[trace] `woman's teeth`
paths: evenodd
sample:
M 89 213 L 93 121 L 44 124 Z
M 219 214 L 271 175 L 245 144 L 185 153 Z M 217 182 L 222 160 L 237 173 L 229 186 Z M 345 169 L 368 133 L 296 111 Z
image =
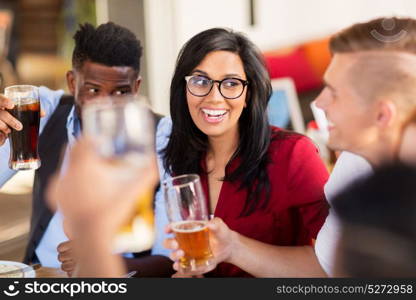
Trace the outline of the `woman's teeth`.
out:
M 225 115 L 229 112 L 226 110 L 216 110 L 206 109 L 202 109 L 203 114 L 205 121 L 207 121 L 209 123 L 219 123 L 223 121 L 225 117 Z
M 223 115 L 228 111 L 224 110 L 216 110 L 202 109 L 203 112 L 210 117 L 219 117 Z

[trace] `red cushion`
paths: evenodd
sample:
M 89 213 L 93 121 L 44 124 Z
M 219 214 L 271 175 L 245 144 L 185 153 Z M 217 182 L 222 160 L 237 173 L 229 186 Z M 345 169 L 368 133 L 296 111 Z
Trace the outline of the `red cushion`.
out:
M 331 54 L 329 48 L 329 37 L 324 39 L 316 40 L 308 42 L 302 45 L 302 50 L 307 60 L 310 64 L 315 73 L 319 78 L 323 78 L 323 76 L 330 62 L 331 58 Z
M 305 55 L 301 48 L 296 48 L 291 52 L 287 54 L 282 55 L 265 54 L 265 60 L 270 76 L 272 79 L 284 77 L 291 77 L 294 81 L 298 92 L 306 91 L 320 87 L 322 83 L 320 79 L 317 75 L 312 68 Z

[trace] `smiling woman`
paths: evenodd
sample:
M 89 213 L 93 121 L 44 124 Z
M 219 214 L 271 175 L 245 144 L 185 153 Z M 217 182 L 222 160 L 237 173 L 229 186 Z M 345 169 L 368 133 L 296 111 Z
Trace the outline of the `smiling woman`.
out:
M 228 136 L 232 139 L 238 136 L 238 121 L 246 104 L 246 76 L 242 62 L 240 58 L 237 54 L 227 51 L 215 51 L 208 54 L 192 74 L 187 82 L 187 98 L 188 106 L 192 119 L 195 124 L 202 132 L 208 136 Z M 209 78 L 221 79 L 215 80 Z
M 212 214 L 223 219 L 230 228 L 244 235 L 263 242 L 276 245 L 309 245 L 318 232 L 329 210 L 323 195 L 323 187 L 328 175 L 315 147 L 306 137 L 269 126 L 266 111 L 271 92 L 271 82 L 259 50 L 243 35 L 226 29 L 214 28 L 200 33 L 187 42 L 180 53 L 171 85 L 170 106 L 172 121 L 172 132 L 169 142 L 163 151 L 165 168 L 172 175 L 195 173 L 199 175 Z M 221 264 L 209 275 L 216 276 L 245 276 L 249 275 L 231 264 Z

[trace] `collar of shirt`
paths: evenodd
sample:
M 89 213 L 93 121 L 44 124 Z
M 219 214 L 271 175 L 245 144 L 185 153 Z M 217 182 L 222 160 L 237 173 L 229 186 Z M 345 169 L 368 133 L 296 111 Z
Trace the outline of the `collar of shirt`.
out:
M 81 128 L 80 119 L 77 113 L 76 114 L 75 105 L 71 110 L 68 116 L 66 125 L 67 129 L 68 144 L 66 148 L 61 167 L 60 174 L 62 174 L 66 171 L 68 164 L 69 156 L 69 152 L 72 146 L 76 141 L 76 139 L 80 136 L 81 132 Z
M 75 106 L 73 106 L 68 116 L 67 121 L 66 128 L 67 126 L 68 146 L 72 146 L 81 133 L 81 126 L 80 119 L 75 109 Z

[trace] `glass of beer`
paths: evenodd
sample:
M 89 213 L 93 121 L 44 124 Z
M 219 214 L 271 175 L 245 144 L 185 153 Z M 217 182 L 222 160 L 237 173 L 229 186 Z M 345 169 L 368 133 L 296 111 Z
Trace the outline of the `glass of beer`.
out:
M 109 97 L 99 98 L 84 105 L 82 112 L 82 125 L 83 134 L 87 135 L 96 141 L 98 152 L 114 165 L 114 181 L 127 181 L 140 169 L 147 167 L 154 157 L 155 150 L 154 145 L 155 136 L 154 131 L 154 121 L 148 108 L 136 98 L 131 96 L 123 97 Z M 153 190 L 148 190 L 137 196 L 136 209 L 132 211 L 131 216 L 122 227 L 116 237 L 114 247 L 114 252 L 139 252 L 150 249 L 154 243 L 153 212 Z
M 180 248 L 184 251 L 185 255 L 179 261 L 180 268 L 182 272 L 190 274 L 198 274 L 207 272 L 211 270 L 216 266 L 213 263 L 213 255 L 210 248 L 209 239 L 209 231 L 207 225 L 208 219 L 208 215 L 206 199 L 203 192 L 199 176 L 195 174 L 190 174 L 170 178 L 172 179 L 165 180 L 162 184 L 165 200 L 167 207 L 168 218 Z
M 23 126 L 23 129 L 19 131 L 12 129 L 10 135 L 10 153 L 9 168 L 16 170 L 26 170 L 39 168 L 41 164 L 38 152 L 38 142 L 40 119 L 40 107 L 39 92 L 37 87 L 29 85 L 16 85 L 5 88 L 5 96 L 14 102 L 14 108 L 7 111 L 15 118 L 21 122 Z

